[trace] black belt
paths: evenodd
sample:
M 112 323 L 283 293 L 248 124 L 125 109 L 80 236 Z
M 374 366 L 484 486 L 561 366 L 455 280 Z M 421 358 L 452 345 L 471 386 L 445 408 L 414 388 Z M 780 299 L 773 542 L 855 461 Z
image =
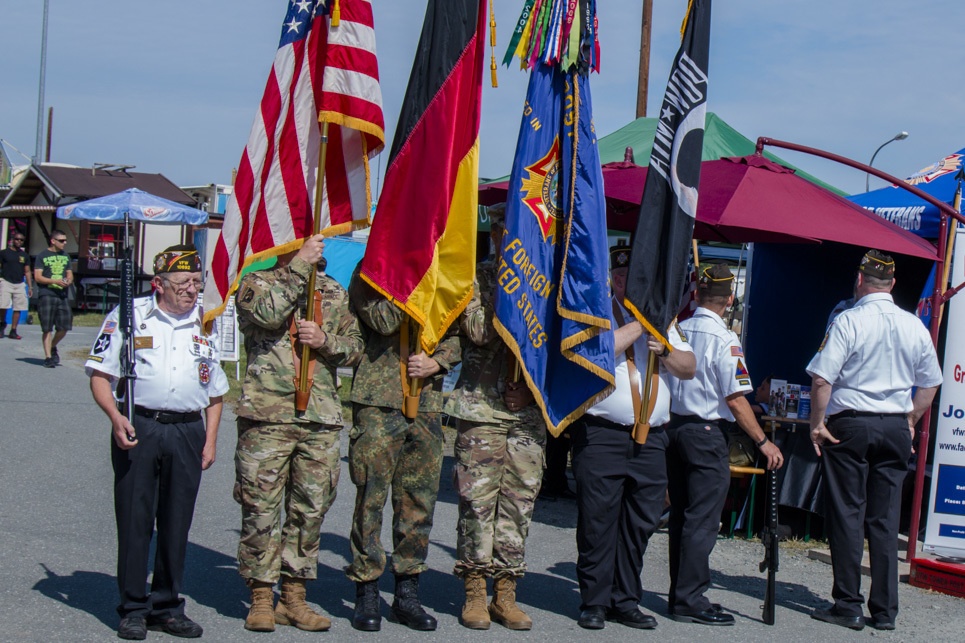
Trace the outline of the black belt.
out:
M 184 412 L 177 412 L 161 410 L 154 410 L 143 407 L 139 405 L 135 405 L 134 410 L 135 414 L 140 416 L 149 418 L 161 424 L 165 424 L 188 423 L 202 420 L 202 415 L 200 411 Z
M 685 415 L 673 413 L 671 415 L 671 420 L 674 424 L 693 423 L 702 423 L 718 425 L 722 420 L 707 420 L 695 415 Z
M 626 424 L 619 423 L 597 416 L 586 414 L 585 416 L 585 421 L 599 427 L 617 430 L 629 433 L 633 431 L 634 424 L 624 425 Z M 666 425 L 660 425 L 650 427 L 650 432 L 660 432 L 664 430 Z
M 828 421 L 833 421 L 838 419 L 866 417 L 889 418 L 907 418 L 907 413 L 883 413 L 863 411 L 845 410 L 830 416 L 829 415 Z

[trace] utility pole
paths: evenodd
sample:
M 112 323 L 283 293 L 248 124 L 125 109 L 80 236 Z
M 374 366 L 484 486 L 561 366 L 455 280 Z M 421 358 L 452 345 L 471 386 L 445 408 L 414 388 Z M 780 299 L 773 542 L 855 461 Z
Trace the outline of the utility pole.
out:
M 650 53 L 651 47 L 651 36 L 653 0 L 643 0 L 640 55 L 636 112 L 636 118 L 646 117 L 647 111 Z
M 41 56 L 40 61 L 40 74 L 38 100 L 35 153 L 32 159 L 34 163 L 39 165 L 42 157 L 44 132 L 44 105 L 47 39 L 48 23 L 49 0 L 44 0 L 42 31 Z

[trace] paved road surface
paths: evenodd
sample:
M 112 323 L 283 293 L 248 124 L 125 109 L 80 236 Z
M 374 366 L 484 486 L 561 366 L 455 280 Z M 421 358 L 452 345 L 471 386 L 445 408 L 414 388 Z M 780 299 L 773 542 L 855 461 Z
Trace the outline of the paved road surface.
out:
M 354 492 L 344 465 L 337 500 L 324 525 L 318 581 L 310 585 L 308 597 L 334 619 L 333 630 L 323 635 L 282 628 L 270 635 L 243 631 L 247 592 L 236 571 L 235 554 L 240 514 L 230 495 L 233 478 L 234 417 L 226 412 L 219 438 L 218 461 L 204 476 L 189 545 L 185 586 L 189 615 L 204 626 L 206 641 L 400 640 L 471 641 L 515 640 L 610 641 L 641 637 L 655 640 L 800 641 L 861 639 L 959 641 L 965 628 L 965 602 L 950 597 L 901 585 L 902 610 L 896 633 L 852 632 L 814 621 L 806 615 L 815 607 L 827 604 L 832 574 L 828 565 L 807 559 L 803 550 L 786 550 L 781 566 L 776 627 L 767 627 L 759 621 L 765 578 L 756 570 L 763 551 L 759 543 L 719 540 L 711 562 L 715 570 L 710 596 L 736 616 L 735 628 L 715 628 L 674 622 L 663 615 L 668 584 L 665 532 L 656 534 L 646 559 L 644 609 L 657 615 L 659 628 L 642 634 L 611 622 L 602 632 L 587 632 L 575 626 L 579 598 L 575 575 L 575 504 L 565 501 L 539 503 L 529 538 L 529 572 L 520 585 L 519 599 L 536 622 L 531 633 L 510 632 L 495 624 L 489 632 L 467 631 L 457 623 L 462 597 L 461 584 L 452 574 L 456 518 L 455 497 L 450 480 L 451 456 L 446 458 L 427 572 L 422 579 L 424 603 L 440 618 L 437 633 L 418 633 L 386 621 L 380 634 L 360 634 L 349 626 L 355 589 L 340 571 L 349 558 L 348 535 Z M 69 334 L 61 351 L 64 364 L 56 369 L 43 369 L 39 327 L 21 325 L 22 341 L 0 339 L 0 419 L 0 641 L 116 641 L 114 533 L 108 425 L 91 399 L 82 367 L 83 355 L 94 339 L 96 329 L 77 329 Z M 381 581 L 383 600 L 391 603 L 392 579 L 387 575 Z M 159 641 L 168 637 L 151 631 L 148 640 Z

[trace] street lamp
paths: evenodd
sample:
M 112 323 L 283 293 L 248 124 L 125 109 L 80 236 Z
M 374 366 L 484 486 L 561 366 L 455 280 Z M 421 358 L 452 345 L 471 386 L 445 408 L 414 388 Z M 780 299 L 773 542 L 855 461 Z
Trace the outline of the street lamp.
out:
M 872 156 L 869 162 L 869 167 L 873 165 L 874 160 L 876 156 L 881 149 L 893 141 L 900 141 L 905 139 L 910 135 L 905 131 L 901 131 L 893 137 L 879 146 Z M 866 172 L 866 192 L 869 192 L 869 186 L 870 174 Z

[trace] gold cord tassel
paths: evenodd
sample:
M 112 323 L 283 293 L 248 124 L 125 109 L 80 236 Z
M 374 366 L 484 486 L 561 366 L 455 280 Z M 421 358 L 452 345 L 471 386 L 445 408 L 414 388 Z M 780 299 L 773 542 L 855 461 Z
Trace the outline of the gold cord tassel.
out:
M 496 36 L 496 22 L 494 10 L 494 6 L 495 0 L 490 0 L 490 20 L 489 24 L 490 30 L 491 62 L 490 68 L 491 72 L 491 83 L 493 88 L 498 88 L 497 71 L 497 65 L 495 56 Z
M 331 14 L 331 26 L 335 27 L 339 26 L 340 22 L 340 11 L 339 0 L 332 0 L 333 4 Z

